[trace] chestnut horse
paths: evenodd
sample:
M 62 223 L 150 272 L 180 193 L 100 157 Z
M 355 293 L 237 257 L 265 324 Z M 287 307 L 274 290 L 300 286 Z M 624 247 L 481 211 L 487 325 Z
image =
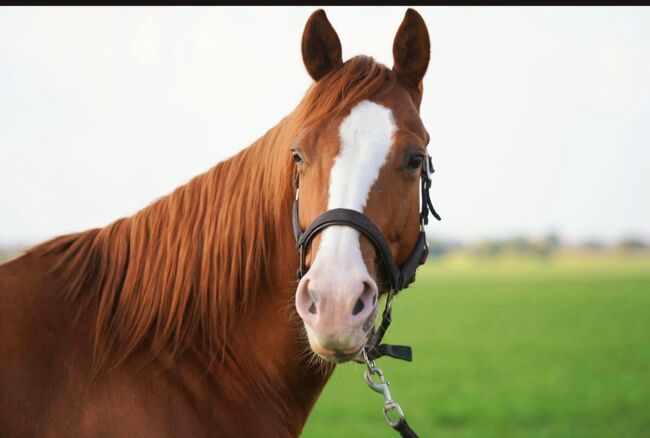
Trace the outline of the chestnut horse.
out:
M 351 359 L 363 346 L 377 314 L 378 298 L 388 287 L 373 244 L 351 227 L 331 226 L 315 238 L 306 257 L 308 272 L 295 286 L 298 262 L 291 222 L 296 176 L 300 178 L 299 224 L 303 229 L 325 210 L 339 207 L 361 211 L 380 228 L 398 265 L 405 262 L 419 234 L 419 177 L 429 137 L 419 116 L 423 78 L 429 62 L 429 37 L 422 16 L 409 8 L 396 35 L 393 48 L 394 64 L 392 70 L 363 55 L 343 62 L 339 38 L 321 9 L 310 15 L 302 37 L 302 58 L 314 82 L 296 109 L 252 145 L 128 218 L 121 218 L 107 226 L 56 238 L 29 250 L 25 255 L 0 267 L 0 436 L 270 437 L 298 437 L 335 364 Z

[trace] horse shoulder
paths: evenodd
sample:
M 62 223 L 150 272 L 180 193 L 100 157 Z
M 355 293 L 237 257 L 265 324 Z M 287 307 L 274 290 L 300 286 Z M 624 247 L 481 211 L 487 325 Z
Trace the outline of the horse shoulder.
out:
M 29 254 L 0 266 L 0 435 L 6 433 L 10 436 L 41 434 L 45 435 L 48 407 L 57 396 L 61 375 L 65 372 L 66 358 L 61 356 L 61 352 L 69 348 L 71 341 L 67 328 L 72 316 L 65 312 L 63 303 L 58 299 L 47 259 Z

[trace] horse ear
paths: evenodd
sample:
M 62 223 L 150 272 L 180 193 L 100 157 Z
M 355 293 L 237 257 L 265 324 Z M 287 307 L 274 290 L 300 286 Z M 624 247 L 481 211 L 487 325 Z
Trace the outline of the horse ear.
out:
M 422 91 L 422 80 L 426 72 L 429 63 L 430 55 L 430 40 L 426 25 L 420 14 L 413 9 L 409 8 L 406 12 L 403 20 L 398 30 L 393 44 L 394 70 L 398 77 L 402 78 L 406 83 Z
M 336 32 L 328 20 L 324 10 L 320 9 L 310 15 L 305 27 L 302 38 L 302 51 L 303 61 L 309 74 L 316 82 L 328 73 L 342 65 L 342 52 L 340 40 Z

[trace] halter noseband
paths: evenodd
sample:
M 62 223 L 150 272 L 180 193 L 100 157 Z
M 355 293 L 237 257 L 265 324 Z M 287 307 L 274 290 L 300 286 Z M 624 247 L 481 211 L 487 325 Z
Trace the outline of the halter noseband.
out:
M 303 231 L 299 223 L 298 212 L 299 179 L 297 174 L 295 180 L 296 194 L 293 206 L 293 229 L 300 260 L 297 275 L 299 281 L 305 274 L 305 259 L 306 253 L 314 237 L 326 228 L 333 225 L 340 225 L 352 227 L 367 237 L 376 249 L 380 257 L 384 269 L 390 282 L 390 287 L 380 326 L 372 335 L 365 348 L 368 358 L 373 360 L 384 355 L 410 361 L 412 356 L 410 347 L 384 344 L 379 345 L 391 321 L 392 300 L 395 294 L 407 287 L 413 282 L 417 268 L 427 261 L 428 248 L 424 226 L 428 224 L 429 211 L 437 220 L 441 219 L 432 204 L 429 193 L 431 185 L 431 175 L 434 171 L 432 165 L 431 158 L 428 154 L 422 165 L 421 180 L 421 194 L 420 231 L 415 246 L 410 255 L 402 267 L 398 268 L 387 241 L 383 234 L 375 224 L 364 214 L 351 209 L 339 208 L 326 211 L 320 215 Z

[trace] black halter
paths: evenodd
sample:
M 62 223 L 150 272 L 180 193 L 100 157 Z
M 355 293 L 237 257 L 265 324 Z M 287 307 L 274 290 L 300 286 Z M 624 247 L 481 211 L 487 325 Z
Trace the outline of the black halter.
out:
M 306 274 L 305 265 L 305 257 L 312 240 L 316 235 L 327 227 L 334 225 L 342 225 L 352 227 L 367 237 L 376 249 L 382 261 L 383 267 L 390 282 L 390 288 L 379 328 L 373 333 L 365 347 L 368 357 L 371 361 L 384 355 L 409 361 L 412 360 L 411 348 L 407 346 L 380 344 L 383 337 L 391 322 L 392 300 L 395 294 L 407 287 L 413 282 L 417 268 L 426 261 L 428 254 L 428 247 L 424 227 L 428 222 L 429 211 L 437 220 L 441 219 L 435 210 L 430 199 L 429 190 L 431 186 L 431 175 L 434 171 L 430 155 L 422 163 L 421 182 L 420 231 L 415 246 L 407 260 L 401 268 L 397 266 L 387 241 L 377 226 L 364 214 L 354 210 L 341 208 L 326 211 L 320 215 L 303 231 L 299 223 L 298 210 L 299 179 L 297 174 L 295 179 L 296 193 L 293 208 L 293 229 L 299 254 L 300 263 L 297 275 L 299 280 Z

